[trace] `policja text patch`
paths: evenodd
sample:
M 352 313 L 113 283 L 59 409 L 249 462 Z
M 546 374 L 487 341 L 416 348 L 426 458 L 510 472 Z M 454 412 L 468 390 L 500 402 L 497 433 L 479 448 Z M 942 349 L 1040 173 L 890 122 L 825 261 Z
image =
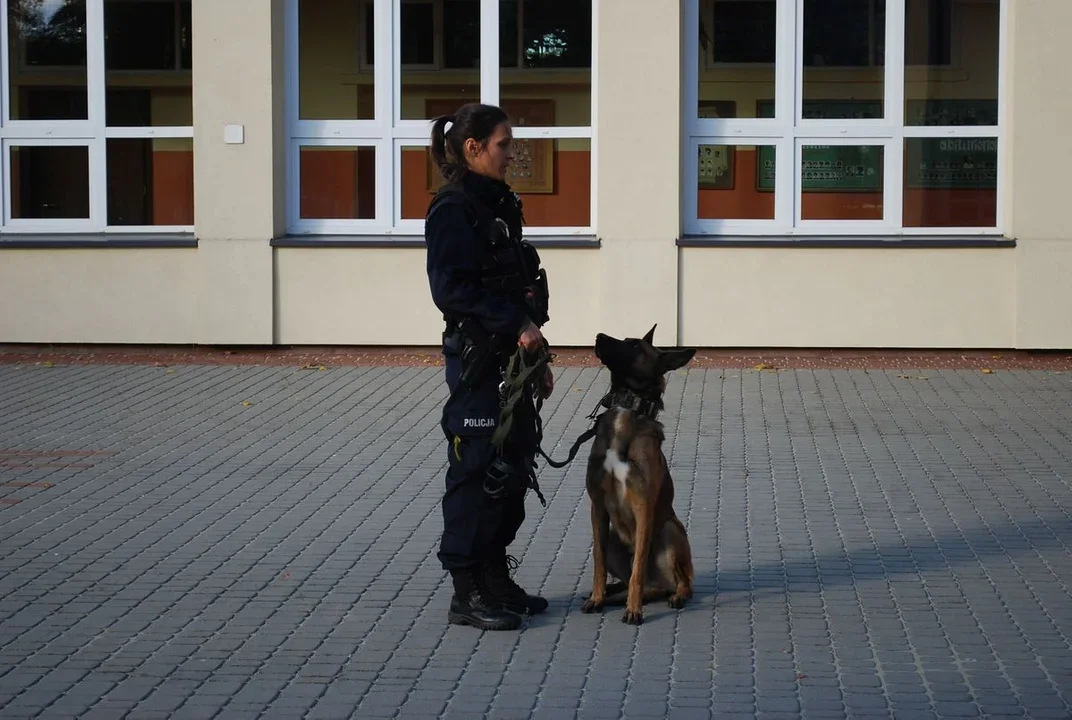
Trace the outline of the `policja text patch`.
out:
M 496 427 L 496 418 L 465 418 L 463 421 L 463 427 L 470 428 L 492 428 Z

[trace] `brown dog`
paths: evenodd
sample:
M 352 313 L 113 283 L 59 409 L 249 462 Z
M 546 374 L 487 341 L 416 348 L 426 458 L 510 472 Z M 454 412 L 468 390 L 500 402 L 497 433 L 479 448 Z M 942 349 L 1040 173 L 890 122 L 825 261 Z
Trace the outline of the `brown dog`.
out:
M 588 461 L 586 483 L 591 503 L 594 573 L 592 594 L 581 609 L 588 614 L 621 599 L 609 597 L 627 590 L 623 623 L 642 624 L 644 602 L 659 597 L 669 597 L 669 606 L 680 609 L 692 595 L 693 568 L 687 532 L 673 510 L 674 487 L 662 448 L 665 433 L 656 415 L 663 408 L 662 397 L 666 385 L 665 374 L 688 364 L 696 349 L 659 350 L 652 345 L 655 326 L 642 339 L 628 338 L 621 340 L 599 333 L 595 345 L 596 355 L 611 373 L 611 390 L 601 403 L 608 408 L 597 423 L 595 438 Z M 622 582 L 608 588 L 608 571 Z

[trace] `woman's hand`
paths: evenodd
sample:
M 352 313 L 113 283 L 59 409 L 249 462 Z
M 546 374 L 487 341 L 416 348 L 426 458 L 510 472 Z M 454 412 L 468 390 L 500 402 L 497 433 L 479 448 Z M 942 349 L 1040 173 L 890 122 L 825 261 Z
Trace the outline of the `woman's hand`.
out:
M 544 338 L 540 330 L 532 321 L 527 319 L 524 327 L 518 341 L 518 345 L 530 353 L 535 353 L 544 345 Z

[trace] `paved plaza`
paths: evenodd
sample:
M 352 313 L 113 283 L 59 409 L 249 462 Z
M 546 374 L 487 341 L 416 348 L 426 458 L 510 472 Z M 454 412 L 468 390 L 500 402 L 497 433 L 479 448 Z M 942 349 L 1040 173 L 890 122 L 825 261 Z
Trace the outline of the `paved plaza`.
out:
M 579 612 L 591 585 L 590 530 L 583 452 L 569 468 L 540 472 L 547 508 L 531 496 L 528 517 L 513 551 L 521 561 L 516 580 L 551 600 L 550 609 L 515 632 L 485 633 L 445 623 L 451 585 L 436 560 L 446 450 L 437 420 L 445 392 L 441 368 L 0 364 L 0 718 L 417 718 L 1072 717 L 1072 489 L 1072 374 L 1046 371 L 691 369 L 670 376 L 664 420 L 678 513 L 691 533 L 697 595 L 681 612 L 653 603 L 640 627 L 623 625 L 618 607 L 593 616 Z M 608 375 L 593 367 L 559 367 L 556 392 L 545 409 L 545 448 L 560 460 L 608 386 Z

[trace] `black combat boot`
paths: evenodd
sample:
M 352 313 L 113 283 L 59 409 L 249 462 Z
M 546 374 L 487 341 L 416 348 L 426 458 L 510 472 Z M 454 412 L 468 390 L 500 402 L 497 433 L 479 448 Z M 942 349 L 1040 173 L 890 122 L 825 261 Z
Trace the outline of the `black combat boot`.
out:
M 528 594 L 512 580 L 511 573 L 519 564 L 516 558 L 504 554 L 494 556 L 486 561 L 483 566 L 484 573 L 483 577 L 485 585 L 490 593 L 492 599 L 508 610 L 518 614 L 536 614 L 544 612 L 548 606 L 547 600 L 541 597 Z
M 451 624 L 468 625 L 485 630 L 513 630 L 519 628 L 522 622 L 520 615 L 510 611 L 490 598 L 488 591 L 481 580 L 479 573 L 468 569 L 451 570 L 455 591 L 452 597 L 447 619 Z

